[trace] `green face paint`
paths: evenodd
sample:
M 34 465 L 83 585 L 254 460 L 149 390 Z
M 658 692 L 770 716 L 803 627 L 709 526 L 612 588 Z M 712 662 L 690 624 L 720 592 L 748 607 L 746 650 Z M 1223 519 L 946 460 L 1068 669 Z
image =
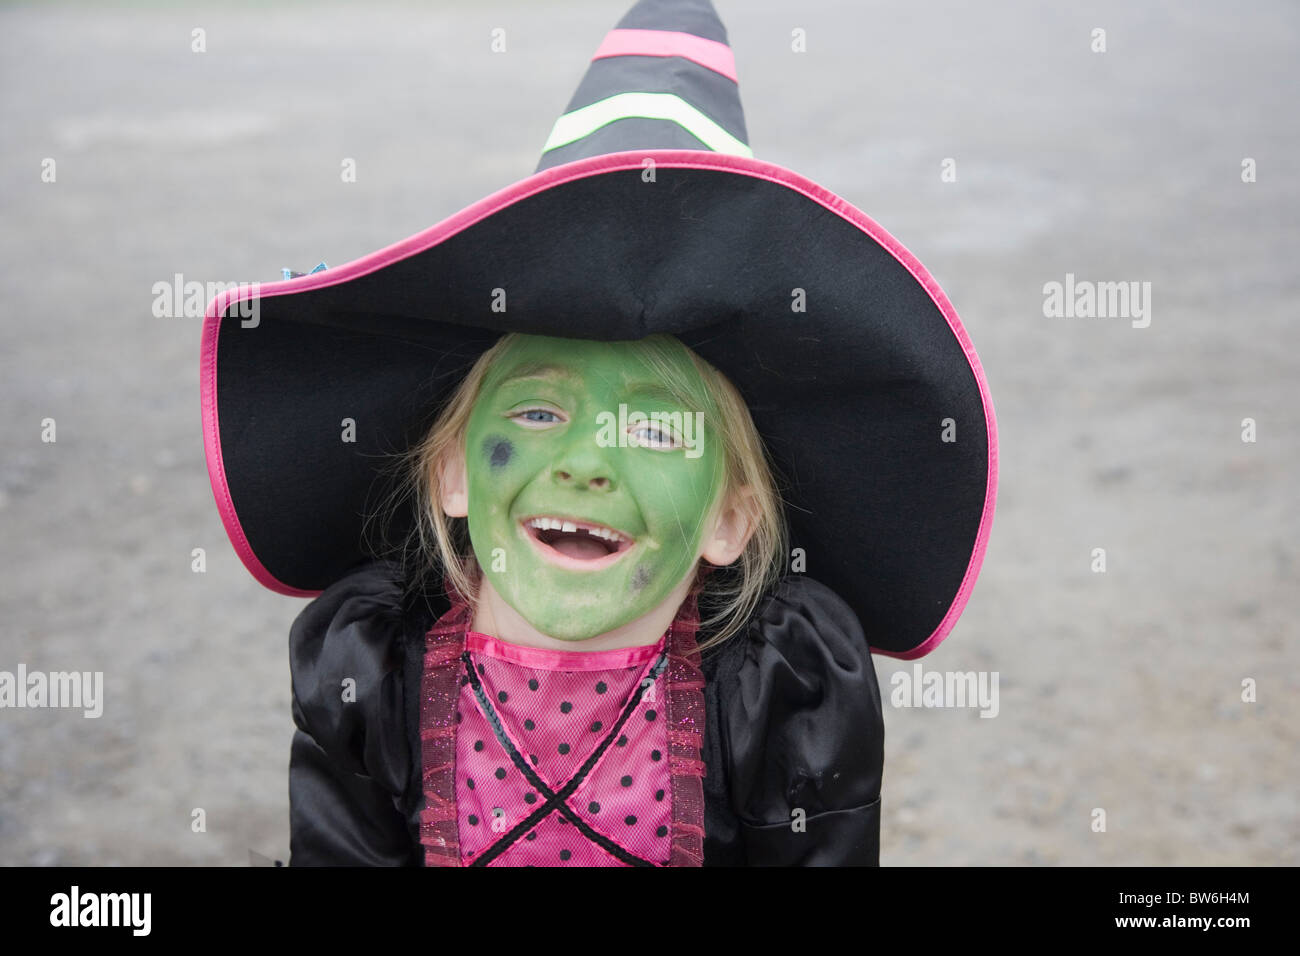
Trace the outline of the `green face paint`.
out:
M 703 422 L 711 421 L 703 381 L 684 349 L 671 359 L 690 396 L 673 395 L 631 343 L 524 336 L 489 371 L 469 421 L 466 442 L 469 532 L 476 558 L 500 596 L 538 631 L 562 640 L 584 640 L 603 634 L 653 611 L 697 566 L 708 516 L 723 484 L 724 451 Z

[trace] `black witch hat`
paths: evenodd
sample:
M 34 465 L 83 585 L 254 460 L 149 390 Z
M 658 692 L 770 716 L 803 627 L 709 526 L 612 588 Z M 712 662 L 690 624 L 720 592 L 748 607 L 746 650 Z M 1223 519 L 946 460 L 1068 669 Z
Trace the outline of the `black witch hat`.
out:
M 727 33 L 708 0 L 640 0 L 604 39 L 568 109 L 556 123 L 536 172 L 411 237 L 338 268 L 218 295 L 207 309 L 202 346 L 202 403 L 208 466 L 218 507 L 237 554 L 260 582 L 281 593 L 312 596 L 386 546 L 363 535 L 365 518 L 392 491 L 384 459 L 416 441 L 473 361 L 505 332 L 613 341 L 671 333 L 723 373 L 739 390 L 789 487 L 791 544 L 806 556 L 805 571 L 840 594 L 858 615 L 873 651 L 908 659 L 927 653 L 947 635 L 967 601 L 984 556 L 996 495 L 996 425 L 979 359 L 950 302 L 920 263 L 880 226 L 844 200 L 795 172 L 751 157 Z M 355 442 L 338 440 L 345 417 L 356 422 Z M 501 289 L 508 290 L 508 310 L 493 311 Z M 410 527 L 409 519 L 392 524 L 395 538 Z

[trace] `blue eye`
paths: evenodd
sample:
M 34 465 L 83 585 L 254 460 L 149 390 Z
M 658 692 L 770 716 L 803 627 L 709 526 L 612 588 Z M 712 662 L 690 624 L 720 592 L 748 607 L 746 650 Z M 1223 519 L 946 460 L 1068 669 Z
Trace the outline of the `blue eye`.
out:
M 542 424 L 558 423 L 564 421 L 557 414 L 549 410 L 540 408 L 531 408 L 522 410 L 511 415 L 513 419 Z M 544 416 L 542 417 L 532 417 L 534 416 Z
M 649 448 L 670 449 L 681 446 L 674 433 L 656 426 L 644 425 L 638 427 L 633 431 L 633 435 L 649 435 L 648 439 L 637 439 L 640 443 Z

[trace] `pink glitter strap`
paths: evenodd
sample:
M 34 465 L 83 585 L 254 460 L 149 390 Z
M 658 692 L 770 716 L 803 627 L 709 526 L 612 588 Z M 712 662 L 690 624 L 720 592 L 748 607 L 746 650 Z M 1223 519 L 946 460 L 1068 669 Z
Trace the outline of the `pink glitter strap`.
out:
M 696 639 L 699 620 L 694 590 L 685 600 L 670 629 L 667 704 L 669 743 L 669 760 L 672 783 L 672 846 L 669 866 L 703 866 L 704 813 L 703 780 L 706 765 L 700 760 L 705 721 L 704 682 Z
M 420 726 L 425 807 L 420 814 L 420 843 L 425 847 L 425 866 L 460 866 L 455 777 L 456 708 L 460 690 L 461 657 L 472 620 L 471 609 L 449 582 L 443 585 L 453 605 L 427 633 L 423 672 Z M 699 624 L 695 590 L 684 601 L 669 630 L 666 715 L 668 720 L 669 758 L 672 792 L 672 814 L 670 866 L 701 866 L 703 862 L 704 816 L 702 744 L 705 723 L 704 682 L 696 639 Z
M 420 812 L 420 843 L 425 846 L 425 866 L 460 866 L 460 857 L 455 795 L 455 759 L 456 705 L 459 694 L 459 659 L 462 652 L 464 636 L 472 620 L 468 604 L 453 599 L 453 606 L 427 633 L 421 689 L 421 709 L 422 779 L 426 807 Z M 448 587 L 448 595 L 456 595 L 455 591 Z

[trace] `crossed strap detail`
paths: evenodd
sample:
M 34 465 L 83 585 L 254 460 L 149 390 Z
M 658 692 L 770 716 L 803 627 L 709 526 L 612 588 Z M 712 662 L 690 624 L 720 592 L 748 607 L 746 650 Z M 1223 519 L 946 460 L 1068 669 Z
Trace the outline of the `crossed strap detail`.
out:
M 586 823 L 567 801 L 591 772 L 607 749 L 619 735 L 640 701 L 645 690 L 652 685 L 668 666 L 668 655 L 666 650 L 659 654 L 647 673 L 633 688 L 614 724 L 571 778 L 557 790 L 551 788 L 523 756 L 505 731 L 501 716 L 492 704 L 474 668 L 469 650 L 460 654 L 466 677 L 478 703 L 495 736 L 507 753 L 512 763 L 544 799 L 544 803 L 483 851 L 469 866 L 485 866 L 502 854 L 552 812 L 557 812 L 574 825 L 581 834 L 622 862 L 632 866 L 658 866 L 661 865 L 633 854 Z
M 425 847 L 425 866 L 485 865 L 499 856 L 548 813 L 558 813 L 589 841 L 627 865 L 661 866 L 637 856 L 587 826 L 566 802 L 588 777 L 637 706 L 646 675 L 666 680 L 665 707 L 668 723 L 668 759 L 672 785 L 671 849 L 667 866 L 702 866 L 704 800 L 702 782 L 705 768 L 700 751 L 705 724 L 704 681 L 695 644 L 698 615 L 693 595 L 687 598 L 670 628 L 667 644 L 632 690 L 614 727 L 572 779 L 557 789 L 545 783 L 514 745 L 473 668 L 466 661 L 465 636 L 472 620 L 469 605 L 446 580 L 443 586 L 453 603 L 427 632 L 420 685 L 419 768 L 424 799 L 418 822 L 420 843 Z M 545 800 L 545 805 L 470 862 L 460 854 L 455 781 L 458 699 L 471 685 L 477 706 L 513 764 Z

